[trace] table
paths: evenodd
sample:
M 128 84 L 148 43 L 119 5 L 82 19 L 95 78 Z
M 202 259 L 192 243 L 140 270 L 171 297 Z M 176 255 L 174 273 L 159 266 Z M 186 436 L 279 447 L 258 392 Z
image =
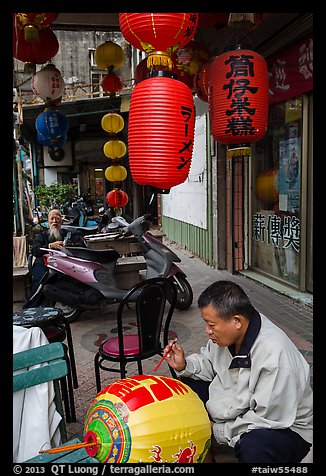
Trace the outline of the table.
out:
M 13 314 L 13 325 L 23 326 L 28 328 L 37 326 L 39 327 L 43 327 L 52 323 L 56 323 L 54 321 L 62 322 L 62 311 L 59 309 L 51 307 L 34 307 L 32 308 L 28 308 L 17 311 Z
M 115 238 L 120 235 L 116 233 L 103 233 L 105 234 L 86 235 L 84 238 L 88 247 L 95 250 L 113 248 L 121 255 L 141 255 L 143 252 L 138 243 L 136 238 L 132 235 L 118 240 Z M 157 239 L 161 241 L 165 234 L 158 230 L 152 229 L 148 231 Z

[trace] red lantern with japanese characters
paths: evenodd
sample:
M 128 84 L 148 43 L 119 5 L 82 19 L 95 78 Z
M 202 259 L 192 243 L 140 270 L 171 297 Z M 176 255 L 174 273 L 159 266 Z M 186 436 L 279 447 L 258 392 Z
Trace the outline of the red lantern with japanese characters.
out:
M 120 30 L 126 40 L 138 49 L 144 51 L 149 54 L 147 63 L 148 67 L 157 66 L 166 67 L 172 70 L 172 62 L 170 57 L 172 53 L 186 44 L 193 39 L 197 29 L 198 23 L 198 13 L 158 13 L 119 13 Z
M 195 108 L 191 90 L 183 83 L 168 76 L 172 73 L 161 71 L 156 71 L 157 76 L 144 80 L 135 86 L 131 96 L 129 115 L 128 144 L 130 169 L 133 180 L 140 185 L 150 185 L 164 193 L 168 193 L 173 186 L 183 183 L 187 178 L 191 163 L 194 139 L 195 117 Z
M 223 144 L 231 144 L 250 143 L 262 140 L 266 133 L 268 116 L 268 73 L 266 61 L 262 56 L 253 51 L 244 49 L 239 49 L 221 54 L 212 61 L 209 68 L 209 110 L 211 125 L 211 132 L 214 139 Z

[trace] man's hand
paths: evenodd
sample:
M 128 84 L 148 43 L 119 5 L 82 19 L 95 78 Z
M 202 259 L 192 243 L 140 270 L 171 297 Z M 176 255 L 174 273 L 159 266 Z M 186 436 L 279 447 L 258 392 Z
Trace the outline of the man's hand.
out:
M 49 248 L 52 249 L 61 249 L 63 246 L 63 241 L 57 241 L 55 242 L 49 243 Z
M 178 371 L 181 371 L 185 369 L 186 365 L 185 355 L 182 346 L 177 343 L 178 342 L 174 342 L 171 344 L 173 345 L 169 344 L 164 348 L 164 353 L 167 353 L 166 358 L 169 365 L 173 368 Z

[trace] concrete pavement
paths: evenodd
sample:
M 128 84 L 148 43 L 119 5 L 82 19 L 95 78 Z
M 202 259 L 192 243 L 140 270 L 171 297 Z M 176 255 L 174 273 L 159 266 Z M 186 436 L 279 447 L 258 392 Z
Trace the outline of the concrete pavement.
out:
M 177 334 L 179 340 L 188 354 L 196 351 L 208 341 L 201 318 L 197 308 L 197 299 L 202 290 L 215 281 L 223 279 L 230 279 L 242 286 L 249 296 L 252 303 L 258 311 L 262 312 L 285 331 L 302 353 L 311 366 L 311 379 L 313 371 L 313 312 L 312 305 L 296 300 L 261 283 L 240 274 L 232 275 L 228 272 L 213 269 L 179 245 L 166 241 L 181 259 L 180 268 L 184 270 L 193 289 L 194 299 L 192 306 L 186 311 L 175 311 L 170 328 L 172 335 Z M 96 395 L 95 375 L 93 362 L 97 347 L 102 340 L 115 334 L 116 322 L 115 318 L 117 305 L 111 305 L 103 312 L 84 312 L 76 321 L 71 324 L 79 384 L 79 388 L 74 391 L 77 421 L 67 424 L 68 437 L 78 436 L 83 438 L 83 427 L 85 416 L 90 404 Z M 119 378 L 119 374 L 101 371 L 102 388 Z M 144 362 L 143 369 L 145 374 L 151 374 L 160 357 L 153 357 Z M 227 451 L 221 453 L 217 460 L 221 462 L 234 462 Z M 171 376 L 167 364 L 163 363 L 159 368 L 158 375 Z M 135 324 L 131 308 L 127 321 L 131 331 Z M 128 373 L 129 377 L 136 374 L 136 365 L 130 363 Z M 23 303 L 14 303 L 14 310 L 21 309 Z

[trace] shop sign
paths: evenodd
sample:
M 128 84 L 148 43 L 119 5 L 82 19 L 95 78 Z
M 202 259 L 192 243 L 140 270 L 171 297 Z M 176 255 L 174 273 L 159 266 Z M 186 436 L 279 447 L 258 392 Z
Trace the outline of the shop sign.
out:
M 271 104 L 287 100 L 313 90 L 313 39 L 311 34 L 309 36 L 288 48 L 277 53 L 268 58 L 267 62 L 269 78 L 269 102 Z
M 283 215 L 282 217 L 274 214 L 270 214 L 266 216 L 263 214 L 258 212 L 252 216 L 252 238 L 257 241 L 261 241 L 271 246 L 284 249 L 292 247 L 294 251 L 299 252 L 300 248 L 300 219 L 293 215 Z

